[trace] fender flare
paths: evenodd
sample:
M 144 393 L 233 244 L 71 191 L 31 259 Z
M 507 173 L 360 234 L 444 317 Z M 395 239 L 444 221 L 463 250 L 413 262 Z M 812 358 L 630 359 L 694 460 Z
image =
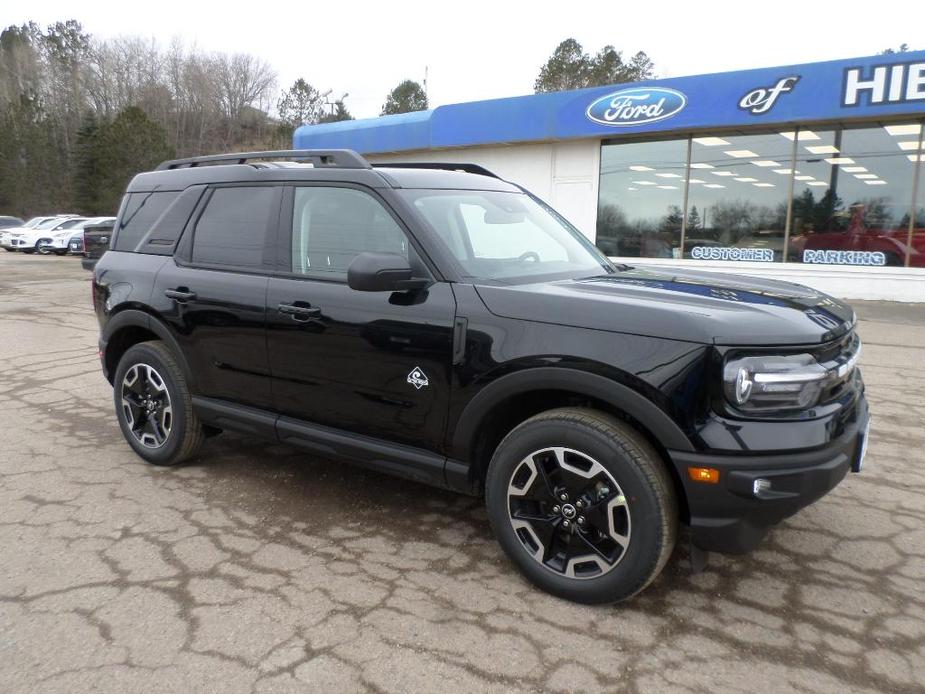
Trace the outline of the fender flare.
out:
M 153 333 L 168 346 L 181 368 L 188 384 L 193 385 L 193 375 L 184 353 L 176 339 L 167 326 L 160 320 L 144 311 L 136 309 L 124 309 L 111 317 L 102 331 L 100 339 L 100 348 L 105 352 L 106 348 L 112 337 L 122 329 L 130 327 L 138 327 L 143 328 Z M 107 377 L 111 379 L 112 374 L 107 373 Z
M 554 367 L 536 367 L 522 370 L 501 377 L 483 388 L 463 409 L 452 437 L 452 451 L 461 460 L 470 460 L 476 436 L 488 413 L 497 405 L 510 397 L 539 390 L 561 390 L 591 397 L 609 404 L 635 419 L 667 449 L 692 452 L 694 448 L 687 437 L 674 421 L 660 408 L 644 396 L 624 385 L 600 375 L 570 368 Z

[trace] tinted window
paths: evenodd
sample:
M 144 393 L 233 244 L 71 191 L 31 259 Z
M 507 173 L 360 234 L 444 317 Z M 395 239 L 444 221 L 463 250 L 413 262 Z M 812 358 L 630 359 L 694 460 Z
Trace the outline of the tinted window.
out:
M 175 191 L 162 191 L 164 192 L 134 193 L 128 195 L 119 222 L 113 249 L 124 251 L 134 250 L 138 243 L 179 194 Z
M 258 268 L 264 266 L 264 253 L 267 231 L 276 190 L 272 187 L 240 187 L 218 188 L 212 194 L 205 210 L 197 222 L 193 242 L 192 257 L 193 263 L 199 263 L 247 268 Z
M 292 272 L 330 277 L 344 277 L 351 261 L 361 252 L 395 253 L 409 258 L 409 244 L 402 230 L 381 204 L 366 193 L 352 189 L 329 187 L 297 187 L 294 196 L 292 247 Z

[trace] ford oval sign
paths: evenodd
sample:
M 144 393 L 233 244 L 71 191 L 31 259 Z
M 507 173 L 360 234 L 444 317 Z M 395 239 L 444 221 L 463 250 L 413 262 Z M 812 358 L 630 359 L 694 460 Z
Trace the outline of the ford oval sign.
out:
M 682 93 L 672 89 L 656 87 L 644 88 L 640 87 L 621 90 L 601 97 L 590 104 L 586 112 L 590 120 L 608 126 L 622 127 L 643 125 L 666 119 L 680 112 L 687 105 L 687 97 Z

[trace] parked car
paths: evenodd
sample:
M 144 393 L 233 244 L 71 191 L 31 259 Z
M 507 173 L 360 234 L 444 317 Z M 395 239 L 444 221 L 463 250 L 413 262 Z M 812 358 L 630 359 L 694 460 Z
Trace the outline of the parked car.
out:
M 96 217 L 92 218 L 79 218 L 72 224 L 67 223 L 59 230 L 55 231 L 41 241 L 39 251 L 43 253 L 54 253 L 58 255 L 63 255 L 69 252 L 72 239 L 76 239 L 80 243 L 82 252 L 83 231 L 89 225 L 111 223 L 115 219 L 111 217 Z
M 49 223 L 40 224 L 33 229 L 15 229 L 10 232 L 10 243 L 13 250 L 20 251 L 24 253 L 38 253 L 46 255 L 52 252 L 50 245 L 58 234 L 66 234 L 78 224 L 83 221 L 86 217 L 64 217 L 53 220 Z
M 0 229 L 0 246 L 9 251 L 15 250 L 10 243 L 10 236 L 11 232 L 26 229 L 32 229 L 39 225 L 51 221 L 57 217 L 34 217 L 20 226 L 8 227 Z
M 108 248 L 113 231 L 115 219 L 109 218 L 110 220 L 87 226 L 83 231 L 81 244 L 83 249 L 81 263 L 84 269 L 92 270 L 98 260 Z
M 851 307 L 805 286 L 676 268 L 664 272 L 615 264 L 541 200 L 473 164 L 372 165 L 351 150 L 309 151 L 205 156 L 166 163 L 130 181 L 110 247 L 94 268 L 92 287 L 103 373 L 112 385 L 116 417 L 129 447 L 150 464 L 172 465 L 194 456 L 206 435 L 230 429 L 464 493 L 484 495 L 489 520 L 504 551 L 531 582 L 556 595 L 587 604 L 625 600 L 642 590 L 658 575 L 674 549 L 681 522 L 688 525 L 696 564 L 707 550 L 739 552 L 754 548 L 771 526 L 827 493 L 863 462 L 869 418 L 858 361 L 860 344 Z M 315 165 L 266 161 L 291 156 Z
M 17 217 L 9 216 L 0 216 L 0 229 L 5 229 L 9 228 L 20 227 L 26 223 L 23 220 Z
M 41 248 L 43 240 L 50 239 L 54 232 L 69 228 L 84 218 L 73 215 L 58 215 L 58 216 L 42 219 L 32 226 L 27 226 L 5 230 L 0 237 L 0 244 L 7 251 L 22 251 L 26 253 L 42 252 Z

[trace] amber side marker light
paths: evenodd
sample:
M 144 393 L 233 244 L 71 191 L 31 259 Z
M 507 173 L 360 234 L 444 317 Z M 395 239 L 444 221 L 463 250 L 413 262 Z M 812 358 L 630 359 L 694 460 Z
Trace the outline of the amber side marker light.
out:
M 718 484 L 720 475 L 719 470 L 711 468 L 697 467 L 688 467 L 688 472 L 689 476 L 692 481 L 712 484 Z

